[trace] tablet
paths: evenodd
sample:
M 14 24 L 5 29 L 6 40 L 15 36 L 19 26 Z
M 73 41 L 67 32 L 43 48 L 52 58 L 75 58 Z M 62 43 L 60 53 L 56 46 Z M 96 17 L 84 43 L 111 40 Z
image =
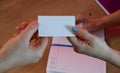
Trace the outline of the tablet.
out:
M 110 14 L 120 9 L 120 0 L 95 0 L 95 1 L 102 9 L 105 13 L 109 15 Z

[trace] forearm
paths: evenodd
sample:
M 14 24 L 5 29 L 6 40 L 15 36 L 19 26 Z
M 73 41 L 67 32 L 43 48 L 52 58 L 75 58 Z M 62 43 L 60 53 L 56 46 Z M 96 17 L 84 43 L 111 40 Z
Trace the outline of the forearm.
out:
M 13 68 L 12 64 L 14 63 L 12 62 L 5 58 L 5 57 L 1 52 L 0 50 L 0 73 L 4 73 L 8 71 L 8 70 Z
M 1 53 L 1 50 L 0 52 L 0 73 L 5 73 L 5 70 L 3 69 L 5 69 L 3 65 L 4 63 L 3 64 L 4 60 L 3 62 L 3 57 Z
M 5 61 L 3 60 L 3 56 L 0 50 L 0 73 L 5 73 L 7 70 L 8 69 L 7 66 L 6 67 L 4 66 L 8 64 L 5 64 Z
M 120 68 L 120 52 L 112 49 L 111 57 L 109 61 L 107 61 L 114 65 Z
M 101 28 L 104 28 L 109 27 L 116 26 L 120 25 L 120 10 L 116 11 L 116 12 L 112 14 L 101 18 L 100 21 L 100 23 L 99 21 L 97 25 Z
M 0 73 L 4 73 L 8 70 L 7 69 L 4 65 L 5 65 L 1 59 L 0 64 Z

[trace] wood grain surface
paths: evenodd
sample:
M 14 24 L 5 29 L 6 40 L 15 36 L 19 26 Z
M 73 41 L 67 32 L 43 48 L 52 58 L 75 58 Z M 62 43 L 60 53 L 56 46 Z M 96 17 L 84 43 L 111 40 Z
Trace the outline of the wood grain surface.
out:
M 37 20 L 37 16 L 40 15 L 74 15 L 78 13 L 85 15 L 89 13 L 90 13 L 94 14 L 90 17 L 92 18 L 96 18 L 100 17 L 105 16 L 105 14 L 94 1 L 95 0 L 0 0 L 0 47 L 9 39 L 10 39 L 15 32 L 15 27 L 25 21 L 30 22 L 34 20 Z M 33 64 L 22 67 L 16 68 L 9 71 L 6 73 L 46 73 L 46 68 L 49 51 L 50 44 L 49 43 L 43 56 L 39 61 L 38 63 Z M 113 48 L 120 49 L 120 34 L 117 33 L 120 33 L 120 27 L 115 27 L 113 28 L 107 28 L 106 31 L 106 40 L 110 47 L 111 46 Z M 107 64 L 107 73 L 120 73 L 120 69 L 110 64 Z M 51 41 L 51 37 L 49 41 L 50 43 Z

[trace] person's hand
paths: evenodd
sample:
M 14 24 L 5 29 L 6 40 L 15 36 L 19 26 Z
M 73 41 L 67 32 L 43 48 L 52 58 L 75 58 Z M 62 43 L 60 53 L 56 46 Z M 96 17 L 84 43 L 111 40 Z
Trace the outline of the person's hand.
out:
M 79 28 L 75 27 L 73 27 L 72 29 L 74 33 L 75 33 L 77 37 L 69 37 L 68 39 L 71 43 L 73 46 L 75 51 L 79 53 L 86 54 L 86 55 L 101 59 L 107 61 L 109 61 L 111 58 L 111 53 L 112 51 L 111 50 L 105 42 L 101 39 L 89 33 L 86 29 L 82 28 L 77 29 Z
M 74 17 L 76 17 L 76 21 L 77 27 L 79 27 L 79 23 L 80 23 L 82 19 L 83 21 L 83 27 L 87 29 L 89 32 L 93 32 L 99 30 L 103 28 L 101 25 L 102 18 L 99 18 L 95 19 L 87 17 L 83 20 L 84 16 L 80 14 L 78 14 Z
M 33 63 L 37 62 L 41 57 L 43 54 L 46 47 L 48 43 L 48 39 L 47 37 L 43 37 L 39 38 L 36 34 L 38 32 L 36 32 L 38 28 L 38 22 L 36 21 L 34 21 L 28 24 L 27 23 L 22 25 L 18 27 L 17 28 L 17 32 L 14 36 L 14 37 L 9 40 L 5 43 L 0 51 L 0 72 L 3 72 L 7 70 L 15 67 L 22 66 Z
M 42 37 L 38 37 L 38 31 L 36 31 L 32 36 L 30 40 L 30 44 L 35 45 L 33 46 L 37 46 L 38 45 L 41 38 Z M 17 33 L 13 34 L 13 38 L 14 37 L 20 34 L 29 24 L 28 22 L 23 22 L 22 24 L 16 27 L 16 32 Z

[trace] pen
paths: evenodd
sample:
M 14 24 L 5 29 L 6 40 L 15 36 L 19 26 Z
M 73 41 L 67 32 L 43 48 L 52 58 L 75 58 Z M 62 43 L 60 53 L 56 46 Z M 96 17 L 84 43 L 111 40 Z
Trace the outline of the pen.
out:
M 62 44 L 53 44 L 50 46 L 59 46 L 70 47 L 74 47 L 72 45 L 68 45 Z

